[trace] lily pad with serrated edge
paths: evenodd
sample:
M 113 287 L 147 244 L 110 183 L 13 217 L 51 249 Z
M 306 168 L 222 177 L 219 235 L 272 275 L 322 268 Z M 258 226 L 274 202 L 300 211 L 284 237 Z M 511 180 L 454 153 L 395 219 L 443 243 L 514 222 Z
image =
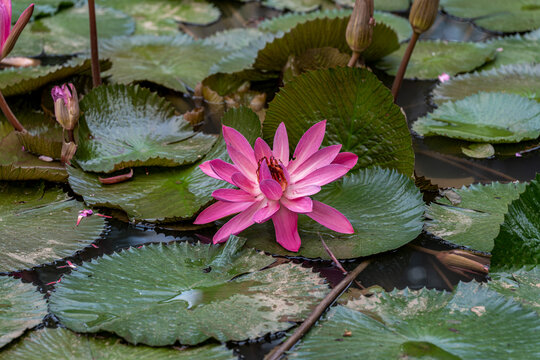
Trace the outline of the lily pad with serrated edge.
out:
M 524 309 L 517 301 L 507 299 L 484 285 L 473 281 L 469 283 L 460 283 L 452 293 L 424 289 L 417 291 L 408 290 L 395 290 L 390 293 L 382 292 L 332 308 L 321 322 L 308 333 L 289 356 L 289 359 L 349 359 L 351 354 L 362 354 L 367 358 L 387 359 L 408 358 L 452 359 L 491 359 L 498 360 L 535 358 L 538 353 L 537 329 L 540 325 L 540 317 L 533 311 Z M 344 336 L 345 331 L 350 331 L 350 336 Z
M 41 0 L 35 4 L 34 10 L 32 14 L 33 18 L 38 18 L 53 15 L 63 8 L 67 8 L 73 6 L 74 1 L 70 0 Z M 16 21 L 22 13 L 32 2 L 31 0 L 12 0 L 12 25 L 14 25 Z
M 263 0 L 262 3 L 265 6 L 280 10 L 289 10 L 295 12 L 308 12 L 319 9 L 322 5 L 326 3 L 326 0 Z
M 0 348 L 4 346 L 14 339 L 23 334 L 25 330 L 40 324 L 47 313 L 47 304 L 43 297 L 32 284 L 22 283 L 19 279 L 3 276 L 0 279 L 0 308 L 2 309 L 0 313 Z
M 411 138 L 405 118 L 399 107 L 395 105 L 390 91 L 369 71 L 364 69 L 337 68 L 314 71 L 302 74 L 284 86 L 269 105 L 263 127 L 264 138 L 270 143 L 280 122 L 285 122 L 292 150 L 306 130 L 319 121 L 327 120 L 326 136 L 323 145 L 342 144 L 342 151 L 350 151 L 359 156 L 358 167 L 377 166 L 396 169 L 407 175 L 413 174 L 414 156 Z
M 493 290 L 505 296 L 513 299 L 522 303 L 524 307 L 534 310 L 538 313 L 540 313 L 540 286 L 537 285 L 540 283 L 540 266 L 536 266 L 531 269 L 527 267 L 512 271 L 503 272 L 490 272 L 491 281 L 488 282 L 488 286 Z
M 387 11 L 408 11 L 410 4 L 410 0 L 374 0 L 374 6 L 376 10 Z M 354 0 L 334 0 L 338 5 L 345 6 L 353 7 L 355 2 Z
M 259 337 L 269 333 L 289 329 L 294 321 L 301 321 L 326 294 L 329 289 L 322 279 L 310 269 L 291 263 L 260 270 L 272 263 L 274 259 L 249 249 L 241 250 L 245 241 L 232 235 L 224 245 L 214 245 L 181 243 L 149 245 L 137 250 L 131 249 L 95 260 L 78 267 L 78 271 L 66 276 L 50 299 L 50 308 L 63 324 L 74 331 L 85 332 L 110 331 L 135 344 L 142 343 L 155 346 L 169 345 L 177 342 L 193 345 L 211 338 L 221 341 L 240 340 Z
M 481 92 L 457 101 L 443 103 L 438 109 L 413 123 L 412 130 L 423 136 L 433 136 L 438 135 L 475 142 L 494 143 L 515 143 L 525 140 L 532 140 L 540 136 L 540 103 L 515 94 L 495 93 L 487 93 Z
M 495 68 L 505 65 L 531 63 L 540 63 L 540 38 L 529 33 L 523 36 L 518 34 L 512 36 L 500 37 L 486 42 L 487 45 L 497 49 L 495 60 L 488 63 L 481 68 L 484 70 Z
M 329 256 L 321 244 L 319 233 L 335 256 L 339 259 L 362 257 L 398 248 L 416 238 L 422 232 L 424 205 L 421 194 L 410 179 L 394 171 L 377 168 L 369 168 L 355 171 L 341 180 L 324 186 L 322 191 L 312 198 L 333 207 L 344 214 L 354 227 L 354 234 L 341 234 L 330 230 L 303 215 L 299 215 L 298 228 L 302 244 L 298 253 L 287 251 L 276 242 L 272 222 L 252 226 L 240 234 L 248 238 L 247 245 L 272 254 L 329 259 Z
M 481 43 L 463 42 L 451 42 L 436 40 L 425 40 L 417 42 L 406 71 L 405 78 L 409 79 L 432 80 L 436 79 L 440 74 L 445 73 L 449 74 L 450 76 L 471 71 L 483 65 L 494 58 L 495 46 Z M 390 75 L 395 76 L 408 43 L 403 43 L 398 50 L 380 60 L 376 65 L 379 69 L 386 71 Z
M 146 89 L 135 86 L 115 85 L 111 86 L 101 86 L 93 90 L 85 96 L 80 105 L 83 113 L 78 129 L 79 141 L 75 159 L 82 170 L 97 172 L 112 172 L 123 168 L 145 166 L 176 166 L 190 164 L 199 160 L 212 148 L 217 137 L 193 131 L 191 124 L 175 114 L 175 108 L 164 99 Z
M 491 251 L 494 245 L 493 241 L 497 236 L 501 224 L 508 209 L 508 205 L 514 200 L 518 198 L 520 193 L 524 191 L 526 183 L 511 183 L 503 184 L 495 182 L 487 185 L 475 184 L 459 189 L 452 189 L 460 203 L 453 203 L 445 197 L 440 197 L 430 204 L 426 211 L 426 217 L 431 220 L 426 222 L 425 228 L 427 232 L 457 245 L 469 247 L 473 249 L 487 252 Z
M 540 64 L 521 64 L 517 65 L 508 65 L 488 70 L 468 74 L 460 75 L 436 86 L 432 93 L 434 103 L 440 105 L 445 102 L 459 100 L 478 92 L 497 92 L 517 94 L 540 102 Z
M 55 187 L 47 188 L 42 184 L 30 183 L 26 185 L 19 183 L 2 182 L 0 186 L 0 224 L 4 224 L 0 228 L 0 272 L 6 272 L 30 268 L 70 256 L 98 239 L 105 229 L 105 223 L 103 217 L 91 216 L 86 218 L 76 227 L 76 222 L 80 211 L 84 209 L 83 203 L 77 201 L 71 198 L 60 189 Z
M 476 0 L 473 2 L 466 0 L 441 0 L 440 5 L 444 11 L 456 17 L 472 19 L 475 24 L 487 30 L 501 32 L 520 32 L 532 30 L 540 27 L 540 1 L 536 0 L 515 1 L 499 0 Z
M 23 360 L 62 359 L 93 360 L 97 359 L 104 360 L 180 360 L 201 359 L 214 360 L 230 360 L 237 358 L 225 345 L 216 345 L 212 344 L 194 348 L 154 348 L 146 346 L 133 346 L 120 343 L 118 339 L 113 337 L 101 338 L 84 335 L 80 335 L 63 328 L 44 328 L 28 334 L 17 343 L 0 353 L 0 360 L 16 359 Z

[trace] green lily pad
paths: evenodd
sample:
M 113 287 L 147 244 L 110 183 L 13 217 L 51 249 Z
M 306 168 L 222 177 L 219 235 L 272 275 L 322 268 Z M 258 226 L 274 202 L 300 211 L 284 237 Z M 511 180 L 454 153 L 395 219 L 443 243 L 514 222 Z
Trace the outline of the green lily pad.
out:
M 452 76 L 461 73 L 469 72 L 481 66 L 494 58 L 494 54 L 495 46 L 480 43 L 464 42 L 449 42 L 437 40 L 425 40 L 417 42 L 406 71 L 405 78 L 410 79 L 432 80 L 437 78 L 441 73 L 446 73 Z M 377 67 L 385 71 L 389 74 L 395 76 L 408 43 L 403 43 L 398 50 L 387 56 L 377 63 Z
M 491 251 L 494 245 L 493 241 L 498 235 L 500 226 L 504 219 L 504 215 L 508 210 L 508 205 L 514 200 L 518 198 L 520 193 L 524 191 L 526 183 L 513 183 L 503 184 L 495 182 L 488 185 L 474 184 L 470 186 L 452 190 L 452 199 L 458 199 L 451 202 L 447 197 L 440 197 L 430 204 L 426 212 L 426 217 L 432 220 L 425 223 L 425 231 L 455 244 L 486 252 Z
M 60 9 L 70 7 L 74 5 L 74 1 L 68 0 L 41 0 L 35 4 L 33 14 L 33 18 L 38 18 L 46 16 L 50 16 L 56 14 Z M 22 13 L 32 2 L 31 0 L 12 0 L 12 23 L 14 24 L 19 17 Z
M 424 207 L 421 194 L 411 179 L 394 171 L 377 168 L 358 169 L 342 180 L 326 185 L 321 192 L 312 198 L 331 206 L 344 214 L 351 223 L 355 231 L 355 234 L 340 234 L 332 231 L 304 216 L 299 216 L 298 227 L 302 243 L 298 253 L 289 252 L 277 244 L 271 222 L 253 226 L 245 230 L 241 235 L 248 238 L 247 245 L 273 254 L 329 259 L 329 256 L 321 244 L 319 233 L 337 258 L 342 259 L 366 256 L 398 248 L 416 238 L 422 231 Z
M 395 105 L 390 91 L 369 71 L 364 69 L 338 68 L 310 72 L 300 75 L 283 87 L 269 105 L 263 127 L 264 138 L 271 143 L 277 127 L 283 121 L 286 125 L 290 143 L 293 148 L 307 129 L 318 121 L 327 120 L 327 131 L 323 145 L 343 144 L 342 151 L 350 151 L 359 156 L 358 167 L 376 166 L 394 168 L 407 175 L 412 175 L 414 166 L 414 156 L 411 139 L 406 120 L 399 107 Z
M 341 53 L 338 49 L 330 47 L 325 47 L 318 49 L 309 49 L 304 54 L 297 56 L 291 56 L 283 71 L 283 83 L 286 83 L 292 80 L 297 76 L 307 71 L 347 66 L 350 58 L 349 54 Z
M 482 69 L 487 69 L 496 68 L 505 65 L 531 63 L 540 63 L 540 38 L 532 33 L 523 36 L 519 35 L 510 36 L 497 38 L 487 42 L 487 45 L 497 49 L 497 55 L 493 61 L 486 64 Z
M 536 178 L 532 180 L 521 195 L 509 205 L 508 211 L 505 215 L 498 237 L 494 241 L 495 245 L 492 252 L 492 256 L 491 265 L 494 270 L 513 268 L 519 268 L 529 265 L 538 265 L 540 261 L 540 174 L 537 174 Z
M 25 330 L 33 327 L 41 323 L 43 318 L 47 313 L 47 304 L 43 297 L 32 284 L 22 283 L 20 280 L 4 276 L 0 278 L 0 308 L 2 309 L 0 319 L 0 348 L 7 344 L 12 340 L 23 334 Z
M 182 349 L 172 348 L 154 348 L 146 346 L 135 346 L 122 344 L 115 338 L 98 338 L 77 334 L 62 328 L 45 328 L 29 333 L 18 343 L 0 353 L 0 360 L 17 359 L 23 360 L 62 359 L 92 360 L 96 359 L 105 360 L 115 360 L 119 359 L 126 360 L 147 360 L 151 359 L 158 360 L 186 360 L 193 359 L 226 360 L 237 359 L 225 345 L 207 345 L 199 347 Z
M 492 289 L 505 296 L 510 297 L 519 302 L 525 307 L 540 313 L 540 285 L 540 266 L 536 266 L 531 269 L 524 268 L 510 272 L 501 272 L 489 273 L 492 280 L 488 282 L 488 286 Z
M 348 22 L 348 17 L 336 18 L 318 18 L 299 24 L 282 36 L 276 38 L 265 46 L 264 49 L 260 50 L 253 66 L 258 69 L 265 70 L 280 71 L 291 55 L 301 55 L 310 49 L 328 47 L 335 47 L 341 52 L 350 54 L 351 52 L 345 38 L 345 33 Z M 369 62 L 377 60 L 394 51 L 399 47 L 397 35 L 391 28 L 384 24 L 380 23 L 375 26 L 373 32 L 372 44 L 362 53 L 363 58 Z
M 291 263 L 260 270 L 273 262 L 273 258 L 257 253 L 253 250 L 241 250 L 245 241 L 233 236 L 223 245 L 190 244 L 186 242 L 167 245 L 149 245 L 137 250 L 131 249 L 95 260 L 79 267 L 78 271 L 66 276 L 50 299 L 50 308 L 63 324 L 74 331 L 85 332 L 110 331 L 135 344 L 142 343 L 155 346 L 170 345 L 176 342 L 193 345 L 211 338 L 221 341 L 240 340 L 259 337 L 268 333 L 285 330 L 292 326 L 291 322 L 301 321 L 326 294 L 329 289 L 319 276 L 310 269 Z
M 408 11 L 410 4 L 410 0 L 375 0 L 374 5 L 376 10 L 387 11 L 396 11 L 394 12 L 403 11 Z M 356 0 L 334 0 L 338 5 L 345 6 L 353 7 Z
M 381 22 L 387 25 L 393 29 L 397 33 L 399 42 L 401 42 L 410 38 L 412 34 L 412 28 L 409 22 L 406 18 L 399 16 L 395 15 L 391 13 L 380 11 L 374 11 L 374 17 L 377 22 Z M 376 9 L 378 4 L 375 4 Z
M 486 143 L 473 143 L 467 146 L 462 146 L 461 149 L 462 153 L 472 158 L 484 159 L 493 157 L 495 154 L 495 150 L 492 144 Z
M 535 29 L 540 27 L 540 1 L 536 0 L 518 1 L 496 0 L 477 0 L 473 2 L 465 0 L 441 0 L 440 4 L 444 11 L 454 16 L 464 18 L 472 18 L 475 24 L 490 31 L 507 32 L 521 32 Z
M 459 100 L 478 92 L 496 92 L 517 94 L 540 102 L 540 64 L 521 64 L 519 65 L 508 65 L 484 71 L 461 75 L 443 83 L 438 84 L 433 91 L 433 100 L 438 106 L 447 101 L 452 101 Z
M 418 291 L 405 290 L 379 293 L 353 301 L 348 302 L 346 306 L 337 306 L 329 311 L 319 326 L 314 327 L 295 348 L 294 352 L 289 355 L 289 359 L 350 359 L 350 354 L 363 354 L 366 358 L 389 359 L 409 358 L 420 359 L 531 359 L 536 357 L 538 352 L 537 330 L 540 325 L 540 318 L 535 312 L 523 309 L 518 302 L 507 299 L 483 285 L 474 282 L 468 283 L 460 283 L 453 293 L 422 289 Z M 346 330 L 351 331 L 351 336 L 343 336 Z
M 76 222 L 80 211 L 84 208 L 82 203 L 72 199 L 59 188 L 54 187 L 45 189 L 43 185 L 24 185 L 20 183 L 0 183 L 0 221 L 3 225 L 0 229 L 0 272 L 4 272 L 25 269 L 73 255 L 77 251 L 95 241 L 105 230 L 103 217 L 91 216 L 83 219 L 77 227 Z
M 315 10 L 321 7 L 326 1 L 324 0 L 263 0 L 262 3 L 265 6 L 281 10 L 287 9 L 296 12 L 307 12 Z
M 62 11 L 56 15 L 38 20 L 30 24 L 20 36 L 10 56 L 33 56 L 38 55 L 43 51 L 49 55 L 59 55 L 86 52 L 90 51 L 90 44 L 88 10 L 87 6 L 73 7 Z M 129 35 L 135 31 L 135 24 L 133 19 L 122 12 L 108 8 L 96 7 L 96 21 L 100 40 L 111 38 L 115 36 Z
M 422 136 L 431 136 L 440 135 L 474 142 L 495 143 L 515 143 L 524 140 L 532 140 L 540 136 L 540 103 L 515 94 L 493 93 L 487 93 L 481 92 L 457 101 L 444 103 L 432 113 L 420 118 L 413 124 L 412 129 Z
M 83 170 L 97 172 L 112 172 L 123 168 L 143 166 L 174 166 L 190 164 L 199 160 L 211 149 L 216 139 L 215 136 L 194 132 L 190 123 L 175 114 L 175 108 L 164 99 L 146 89 L 135 86 L 115 85 L 111 86 L 100 86 L 86 95 L 80 105 L 84 116 L 80 118 L 78 148 L 75 159 Z

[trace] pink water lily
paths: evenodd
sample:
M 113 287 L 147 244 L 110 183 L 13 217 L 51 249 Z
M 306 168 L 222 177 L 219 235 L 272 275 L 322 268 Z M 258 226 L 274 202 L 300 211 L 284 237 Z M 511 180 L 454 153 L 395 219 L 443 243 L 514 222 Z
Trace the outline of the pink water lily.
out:
M 273 150 L 262 138 L 256 139 L 254 149 L 240 132 L 230 127 L 223 126 L 223 135 L 232 164 L 219 159 L 210 160 L 199 166 L 206 175 L 228 182 L 240 189 L 219 189 L 214 191 L 212 195 L 218 201 L 204 210 L 195 220 L 195 224 L 208 223 L 233 214 L 239 213 L 220 228 L 213 238 L 213 243 L 225 242 L 231 234 L 237 234 L 255 223 L 262 223 L 272 218 L 277 241 L 287 250 L 297 252 L 301 244 L 297 226 L 298 214 L 304 214 L 326 227 L 337 232 L 350 234 L 354 232 L 353 227 L 344 215 L 332 207 L 310 198 L 321 190 L 321 186 L 329 183 L 345 175 L 356 163 L 358 158 L 355 154 L 346 152 L 340 153 L 341 145 L 333 145 L 320 149 L 324 137 L 326 125 L 326 120 L 313 125 L 302 137 L 296 148 L 292 159 L 289 158 L 289 144 L 285 124 L 281 122 L 275 134 Z
M 6 57 L 13 48 L 20 34 L 30 19 L 32 15 L 34 7 L 34 4 L 30 4 L 21 15 L 13 28 L 11 28 L 12 10 L 11 0 L 0 0 L 0 60 Z

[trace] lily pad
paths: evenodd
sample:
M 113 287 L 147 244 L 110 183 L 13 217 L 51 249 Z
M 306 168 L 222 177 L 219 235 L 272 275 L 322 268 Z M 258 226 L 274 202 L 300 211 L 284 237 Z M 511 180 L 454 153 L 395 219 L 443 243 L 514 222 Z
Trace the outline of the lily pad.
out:
M 493 69 L 469 74 L 460 75 L 437 85 L 433 92 L 433 100 L 438 106 L 445 102 L 459 100 L 478 92 L 496 92 L 517 94 L 540 102 L 540 64 L 521 64 L 519 65 L 508 65 Z
M 410 4 L 410 0 L 375 0 L 374 5 L 376 10 L 387 11 L 396 11 L 394 12 L 403 11 L 408 11 Z M 345 6 L 353 7 L 355 0 L 334 0 L 338 5 Z
M 45 189 L 44 185 L 13 183 L 0 183 L 0 221 L 3 225 L 0 229 L 0 272 L 14 271 L 29 268 L 70 256 L 96 240 L 105 229 L 103 218 L 95 216 L 87 217 L 76 227 L 77 216 L 84 208 L 82 203 L 72 199 L 59 188 L 54 187 Z
M 399 107 L 395 105 L 390 91 L 369 71 L 364 69 L 338 68 L 310 72 L 299 76 L 284 86 L 269 105 L 263 127 L 264 138 L 270 143 L 277 128 L 282 121 L 286 124 L 290 143 L 293 148 L 307 129 L 319 121 L 327 119 L 327 131 L 323 145 L 343 144 L 342 151 L 350 151 L 359 156 L 358 167 L 376 166 L 394 168 L 407 175 L 412 175 L 414 166 L 414 156 L 411 139 L 406 120 Z
M 44 328 L 28 334 L 18 343 L 0 353 L 0 360 L 16 359 L 27 360 L 55 359 L 65 359 L 90 360 L 98 359 L 103 360 L 114 360 L 118 359 L 127 360 L 182 360 L 197 359 L 220 360 L 232 360 L 237 358 L 225 345 L 207 345 L 195 348 L 176 349 L 170 348 L 154 348 L 146 346 L 135 346 L 122 344 L 115 338 L 98 338 L 77 334 L 62 328 Z
M 496 68 L 505 65 L 531 63 L 540 63 L 540 38 L 532 33 L 530 33 L 523 36 L 519 35 L 510 36 L 497 38 L 487 42 L 487 45 L 497 49 L 497 55 L 493 61 L 486 64 L 482 69 L 487 69 Z
M 451 190 L 454 194 L 453 198 L 458 200 L 453 202 L 445 197 L 440 197 L 430 204 L 426 212 L 426 217 L 432 220 L 425 223 L 425 231 L 455 244 L 486 252 L 491 251 L 494 245 L 493 241 L 498 235 L 500 226 L 504 219 L 504 215 L 508 210 L 508 205 L 514 200 L 518 198 L 520 193 L 524 191 L 526 183 L 513 183 L 503 184 L 497 182 L 486 185 L 476 184 L 458 189 Z
M 508 206 L 508 211 L 505 215 L 498 237 L 494 240 L 495 244 L 492 253 L 491 267 L 495 270 L 499 269 L 518 268 L 529 265 L 538 265 L 540 261 L 540 174 L 537 174 L 536 178 L 529 183 L 523 193 L 514 201 Z
M 493 157 L 495 154 L 495 150 L 492 144 L 486 143 L 473 143 L 467 146 L 462 146 L 461 149 L 462 153 L 472 158 L 484 159 Z
M 43 297 L 32 284 L 22 283 L 20 280 L 5 276 L 0 278 L 0 306 L 2 309 L 0 319 L 0 348 L 7 344 L 12 340 L 23 334 L 25 330 L 33 327 L 41 323 L 43 318 L 47 313 L 47 304 Z
M 296 12 L 307 12 L 315 10 L 321 7 L 326 1 L 324 0 L 263 0 L 262 2 L 264 6 L 266 6 L 280 10 L 284 10 L 287 9 Z
M 540 282 L 540 266 L 536 266 L 531 269 L 524 268 L 510 272 L 500 272 L 490 273 L 491 281 L 488 282 L 488 286 L 492 289 L 505 296 L 520 302 L 525 307 L 540 313 L 540 286 L 538 285 Z
M 342 53 L 335 48 L 329 47 L 307 50 L 304 54 L 297 56 L 291 56 L 284 68 L 283 73 L 283 83 L 286 83 L 292 80 L 297 76 L 307 71 L 347 66 L 350 58 L 350 55 Z
M 416 238 L 422 231 L 424 207 L 422 196 L 411 179 L 392 170 L 385 170 L 378 168 L 369 168 L 356 170 L 342 180 L 325 186 L 322 191 L 313 198 L 331 206 L 344 214 L 351 223 L 355 231 L 355 234 L 341 234 L 334 232 L 303 216 L 299 216 L 298 227 L 302 245 L 298 253 L 289 252 L 277 244 L 271 222 L 253 226 L 245 230 L 241 235 L 248 238 L 247 245 L 274 254 L 329 259 L 328 255 L 321 244 L 319 233 L 337 258 L 342 259 L 366 256 L 398 248 Z
M 432 113 L 420 118 L 413 124 L 412 129 L 422 136 L 431 136 L 440 135 L 474 142 L 495 143 L 514 143 L 522 141 L 535 139 L 540 136 L 540 103 L 515 94 L 495 93 L 487 93 L 481 92 L 457 101 L 444 103 Z
M 41 0 L 35 4 L 33 13 L 33 17 L 36 18 L 53 15 L 59 11 L 60 9 L 73 6 L 74 1 L 68 0 Z M 32 2 L 31 0 L 12 0 L 12 22 L 14 23 L 19 17 L 22 13 Z
M 190 244 L 186 242 L 167 245 L 158 244 L 146 246 L 137 250 L 131 249 L 95 260 L 78 267 L 78 271 L 66 276 L 50 299 L 50 308 L 63 324 L 74 331 L 85 332 L 110 331 L 135 344 L 142 343 L 155 346 L 169 345 L 177 342 L 193 345 L 211 338 L 221 341 L 240 340 L 259 337 L 268 333 L 285 330 L 292 326 L 291 322 L 301 321 L 329 290 L 320 277 L 310 269 L 291 263 L 260 270 L 273 262 L 273 258 L 248 250 L 241 250 L 245 240 L 232 236 L 225 245 Z
M 86 95 L 80 105 L 84 115 L 81 119 L 78 131 L 79 137 L 79 147 L 75 159 L 83 170 L 97 172 L 111 172 L 128 167 L 149 166 L 174 166 L 190 164 L 199 160 L 211 149 L 216 139 L 215 136 L 194 132 L 190 123 L 175 114 L 175 108 L 164 99 L 146 89 L 135 86 L 115 85 L 111 86 L 100 86 Z
M 510 300 L 474 281 L 470 283 L 460 283 L 453 293 L 442 292 L 424 289 L 417 291 L 406 290 L 379 293 L 353 301 L 348 302 L 346 306 L 338 306 L 330 310 L 320 325 L 312 329 L 296 347 L 289 359 L 349 359 L 351 354 L 362 354 L 367 358 L 396 359 L 401 358 L 460 359 L 521 359 L 536 358 L 538 351 L 538 342 L 536 330 L 540 324 L 540 318 L 535 312 L 523 309 L 518 302 Z M 351 336 L 344 336 L 344 331 L 350 331 Z
M 381 22 L 387 25 L 393 29 L 397 33 L 399 42 L 401 42 L 410 38 L 412 34 L 412 29 L 410 24 L 406 18 L 392 14 L 392 13 L 380 11 L 374 11 L 374 17 L 377 22 Z M 377 8 L 377 1 L 375 1 L 375 8 Z
M 535 29 L 540 27 L 540 1 L 536 0 L 518 1 L 496 0 L 477 0 L 473 2 L 465 0 L 441 0 L 441 6 L 445 12 L 457 17 L 466 18 L 472 18 L 475 24 L 490 31 L 507 32 L 521 32 Z
M 291 55 L 301 55 L 310 49 L 328 47 L 335 47 L 341 52 L 350 54 L 351 52 L 345 38 L 345 33 L 348 21 L 348 18 L 318 18 L 299 24 L 281 37 L 276 38 L 265 46 L 264 49 L 260 50 L 253 66 L 258 69 L 276 71 L 280 71 Z M 382 23 L 375 26 L 373 32 L 372 44 L 364 51 L 362 55 L 365 60 L 369 62 L 377 60 L 394 51 L 399 47 L 397 35 L 391 28 Z
M 406 71 L 405 78 L 409 79 L 434 80 L 442 73 L 446 73 L 452 76 L 461 73 L 469 72 L 481 66 L 494 58 L 494 54 L 495 46 L 480 43 L 464 42 L 451 42 L 435 40 L 426 40 L 417 42 Z M 398 50 L 387 56 L 377 63 L 377 67 L 385 71 L 389 74 L 395 76 L 408 43 L 403 43 Z

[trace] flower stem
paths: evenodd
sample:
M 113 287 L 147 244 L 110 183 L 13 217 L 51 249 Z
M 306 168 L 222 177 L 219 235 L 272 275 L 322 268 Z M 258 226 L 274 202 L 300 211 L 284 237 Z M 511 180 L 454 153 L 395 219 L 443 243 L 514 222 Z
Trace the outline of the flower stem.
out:
M 93 83 L 94 88 L 101 85 L 100 69 L 99 65 L 98 44 L 97 31 L 95 9 L 95 0 L 88 0 L 89 14 L 90 31 L 91 51 L 91 63 Z
M 408 64 L 416 43 L 419 37 L 419 33 L 413 32 L 413 33 L 399 67 L 398 71 L 394 80 L 392 88 L 392 95 L 394 96 L 394 100 L 396 99 L 404 77 L 406 70 Z
M 371 260 L 366 260 L 361 263 L 352 271 L 335 287 L 331 291 L 315 308 L 309 316 L 296 330 L 287 340 L 277 347 L 265 357 L 265 360 L 279 360 L 284 354 L 287 351 L 300 340 L 315 323 L 319 319 L 322 314 L 349 285 L 366 267 L 370 264 Z
M 0 108 L 4 114 L 5 116 L 14 128 L 17 131 L 22 132 L 26 132 L 26 130 L 18 120 L 11 110 L 5 99 L 3 95 L 0 90 Z
M 348 63 L 348 67 L 353 67 L 355 66 L 357 62 L 360 57 L 360 53 L 356 52 L 353 52 L 351 57 Z

